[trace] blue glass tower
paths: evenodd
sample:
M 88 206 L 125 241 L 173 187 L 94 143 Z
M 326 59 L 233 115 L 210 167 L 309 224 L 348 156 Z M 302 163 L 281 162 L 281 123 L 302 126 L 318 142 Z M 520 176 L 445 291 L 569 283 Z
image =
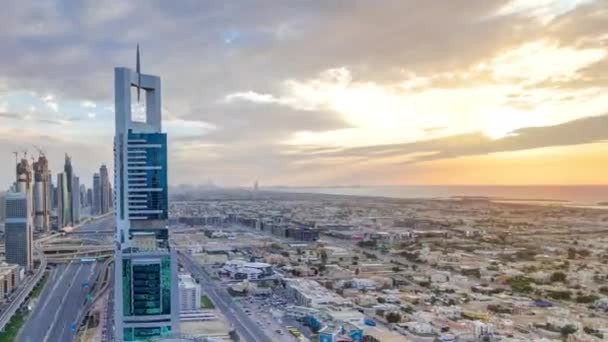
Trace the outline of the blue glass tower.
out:
M 160 78 L 152 75 L 142 74 L 138 67 L 135 72 L 127 68 L 115 68 L 115 104 L 116 126 L 114 146 L 114 157 L 116 229 L 115 242 L 114 313 L 116 341 L 141 341 L 179 333 L 179 313 L 176 254 L 169 244 L 168 231 L 167 158 L 167 136 L 162 132 Z M 143 89 L 146 105 L 146 118 L 144 122 L 133 120 L 131 110 L 131 87 L 137 87 L 138 95 Z

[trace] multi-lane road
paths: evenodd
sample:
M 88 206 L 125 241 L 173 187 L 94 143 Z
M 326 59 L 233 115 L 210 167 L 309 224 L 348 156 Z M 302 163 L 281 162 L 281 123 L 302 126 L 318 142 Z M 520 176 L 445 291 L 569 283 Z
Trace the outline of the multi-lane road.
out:
M 240 306 L 236 304 L 228 292 L 220 286 L 194 261 L 186 254 L 178 253 L 179 261 L 200 283 L 203 290 L 210 298 L 216 306 L 223 314 L 234 326 L 240 337 L 247 342 L 272 342 L 272 339 L 268 337 L 260 327 L 244 312 Z
M 47 283 L 38 300 L 34 305 L 33 311 L 26 322 L 16 340 L 24 342 L 69 342 L 73 341 L 78 325 L 77 321 L 86 303 L 86 297 L 97 277 L 101 268 L 101 264 L 96 262 L 83 263 L 79 262 L 74 262 L 67 264 L 59 264 L 51 270 Z
M 46 285 L 35 303 L 31 303 L 33 310 L 18 335 L 16 341 L 21 342 L 69 342 L 73 341 L 79 324 L 78 320 L 83 317 L 88 294 L 91 294 L 94 284 L 103 268 L 101 263 L 95 261 L 85 262 L 77 260 L 66 264 L 58 264 L 50 269 Z M 99 234 L 99 232 L 106 232 L 112 229 L 113 223 L 112 217 L 107 217 L 84 224 L 74 231 L 85 233 L 86 238 L 107 239 L 106 234 Z

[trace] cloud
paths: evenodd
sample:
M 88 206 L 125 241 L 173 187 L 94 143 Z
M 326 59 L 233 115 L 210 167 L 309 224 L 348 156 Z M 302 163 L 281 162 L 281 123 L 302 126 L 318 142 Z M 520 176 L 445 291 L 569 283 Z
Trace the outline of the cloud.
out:
M 608 124 L 608 114 L 604 115 L 583 118 L 552 126 L 523 128 L 514 131 L 511 135 L 498 139 L 492 139 L 481 133 L 476 132 L 404 144 L 397 144 L 373 146 L 327 151 L 301 151 L 306 155 L 322 158 L 348 157 L 369 158 L 380 156 L 388 157 L 418 153 L 424 154 L 410 159 L 405 163 L 414 163 L 424 161 L 446 159 L 467 156 L 484 155 L 501 152 L 519 151 L 549 147 L 577 145 L 608 141 L 608 131 L 604 129 Z
M 252 177 L 289 182 L 330 181 L 352 173 L 348 168 L 349 162 L 366 163 L 367 167 L 440 156 L 447 154 L 444 144 L 418 145 L 404 158 L 397 149 L 453 137 L 498 147 L 526 127 L 557 125 L 608 110 L 606 88 L 608 16 L 604 1 L 541 1 L 530 7 L 526 1 L 451 0 L 441 1 L 386 0 L 379 6 L 374 1 L 356 0 L 345 2 L 279 2 L 273 1 L 227 2 L 71 1 L 55 0 L 40 2 L 7 2 L 0 14 L 0 39 L 4 53 L 0 55 L 0 89 L 2 96 L 20 91 L 54 96 L 25 103 L 18 98 L 7 103 L 9 111 L 30 114 L 31 139 L 49 134 L 42 120 L 57 122 L 52 134 L 66 137 L 54 146 L 69 151 L 75 141 L 88 140 L 100 153 L 75 152 L 75 160 L 93 164 L 110 163 L 113 128 L 113 67 L 134 65 L 135 44 L 141 43 L 143 71 L 162 76 L 164 121 L 171 138 L 171 183 L 194 182 L 211 178 L 227 184 L 249 183 Z M 353 148 L 373 148 L 369 155 L 333 156 L 344 168 L 323 169 L 309 157 L 309 151 L 349 151 Z M 3 116 L 3 125 L 16 128 L 24 119 Z M 92 112 L 96 120 L 85 120 Z M 99 165 L 86 165 L 88 171 Z
M 81 106 L 85 108 L 95 108 L 97 107 L 96 103 L 91 101 L 86 101 L 86 100 L 81 102 Z
M 496 15 L 501 15 L 520 14 L 536 18 L 542 22 L 547 23 L 557 17 L 573 10 L 578 6 L 584 5 L 593 2 L 593 0 L 537 0 L 533 1 L 521 0 L 511 0 L 497 11 Z

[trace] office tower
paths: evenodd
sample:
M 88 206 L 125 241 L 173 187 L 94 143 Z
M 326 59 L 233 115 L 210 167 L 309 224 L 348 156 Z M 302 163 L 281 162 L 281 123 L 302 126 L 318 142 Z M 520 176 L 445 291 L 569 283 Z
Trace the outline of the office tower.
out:
M 49 212 L 55 209 L 56 206 L 54 202 L 55 201 L 55 197 L 54 193 L 55 189 L 53 182 L 52 173 L 50 169 L 48 169 L 47 180 L 47 191 L 49 207 Z
M 111 183 L 109 183 L 108 187 L 109 205 L 109 209 L 112 210 L 114 206 L 114 198 L 113 189 Z
M 115 125 L 114 156 L 116 231 L 115 269 L 114 284 L 115 334 L 118 341 L 146 340 L 179 333 L 179 298 L 178 294 L 176 252 L 169 246 L 168 227 L 167 166 L 167 135 L 161 132 L 161 110 L 160 77 L 141 74 L 138 67 L 136 72 L 124 67 L 115 68 Z M 143 90 L 146 103 L 146 122 L 133 121 L 131 110 L 131 89 L 135 85 L 139 93 Z M 153 234 L 153 246 L 149 245 Z M 109 196 L 109 191 L 102 191 Z
M 57 205 L 58 229 L 62 229 L 70 224 L 71 210 L 69 205 L 70 203 L 70 199 L 68 189 L 68 181 L 65 173 L 58 173 L 57 176 Z
M 40 155 L 37 161 L 33 163 L 34 175 L 34 226 L 37 232 L 47 232 L 50 228 L 50 215 L 51 205 L 50 201 L 51 197 L 49 191 L 49 186 L 50 172 L 48 168 L 48 160 L 44 155 Z
M 77 225 L 80 221 L 80 190 L 79 177 L 75 176 L 72 176 L 71 181 L 71 185 L 72 192 L 70 192 L 71 212 L 71 225 Z
M 86 202 L 87 190 L 85 185 L 84 184 L 80 184 L 79 189 L 79 199 L 81 208 L 83 208 L 87 206 Z
M 95 173 L 93 177 L 93 212 L 96 216 L 101 214 L 101 202 L 102 202 L 101 198 L 102 194 L 101 189 L 101 178 L 99 174 L 100 173 Z
M 72 198 L 73 188 L 72 189 L 73 183 L 72 179 L 74 175 L 73 174 L 73 168 L 71 162 L 71 158 L 66 153 L 65 155 L 64 174 L 66 178 L 66 188 L 67 194 L 64 196 L 67 196 L 67 203 L 64 203 L 64 208 L 67 208 L 67 225 L 72 225 L 74 221 L 73 216 L 72 204 L 73 196 Z
M 5 249 L 6 261 L 9 263 L 18 264 L 28 270 L 31 270 L 33 261 L 32 248 L 33 236 L 31 208 L 31 202 L 25 192 L 12 192 L 6 194 L 5 205 L 6 218 L 5 223 Z
M 55 185 L 53 185 L 52 188 L 52 208 L 53 210 L 57 210 L 58 196 L 57 197 L 58 191 L 58 187 Z
M 88 188 L 86 192 L 86 206 L 90 208 L 91 212 L 92 215 L 93 213 L 93 208 L 94 210 L 93 203 L 93 190 L 92 188 Z
M 5 200 L 6 194 L 5 192 L 1 192 L 0 195 L 0 222 L 4 222 L 6 216 L 5 213 Z
M 100 172 L 99 172 L 101 184 L 101 214 L 104 214 L 109 212 L 111 196 L 110 195 L 110 185 L 109 181 L 108 172 L 106 165 L 105 164 L 100 167 Z

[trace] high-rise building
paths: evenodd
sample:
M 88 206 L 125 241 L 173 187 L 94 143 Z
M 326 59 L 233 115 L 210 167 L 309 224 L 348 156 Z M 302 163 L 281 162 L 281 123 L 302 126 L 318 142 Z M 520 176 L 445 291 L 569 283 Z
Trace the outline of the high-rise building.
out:
M 27 198 L 30 205 L 31 214 L 33 214 L 33 191 L 32 172 L 31 167 L 27 159 L 23 158 L 16 166 L 16 178 L 17 176 L 15 192 L 21 192 L 25 193 Z
M 102 200 L 101 198 L 102 194 L 101 189 L 101 179 L 99 173 L 95 173 L 93 176 L 93 212 L 96 216 L 101 214 L 101 204 Z
M 5 249 L 6 261 L 9 263 L 18 264 L 28 270 L 32 269 L 33 259 L 32 249 L 33 237 L 31 206 L 31 201 L 25 192 L 11 192 L 6 194 L 5 205 L 6 218 L 5 223 Z
M 86 192 L 86 206 L 90 208 L 91 212 L 92 215 L 93 213 L 93 208 L 94 210 L 93 203 L 93 190 L 92 188 L 88 188 Z
M 58 199 L 57 194 L 58 196 L 58 189 L 56 185 L 53 185 L 52 188 L 52 209 L 55 210 L 57 209 Z
M 71 216 L 70 202 L 70 198 L 68 190 L 68 181 L 67 177 L 65 173 L 58 173 L 57 176 L 57 218 L 58 216 L 57 225 L 57 229 L 61 229 L 69 225 Z
M 114 149 L 116 233 L 114 291 L 115 327 L 116 341 L 138 341 L 179 333 L 179 303 L 177 273 L 176 252 L 169 244 L 168 229 L 167 164 L 167 136 L 161 130 L 161 90 L 159 77 L 139 73 L 139 53 L 137 72 L 123 67 L 115 68 L 115 130 Z M 131 110 L 131 90 L 133 86 L 137 87 L 139 100 L 140 91 L 144 92 L 146 107 L 146 122 L 133 121 Z M 150 239 L 150 233 L 155 237 Z
M 80 190 L 79 177 L 73 175 L 71 179 L 71 185 L 72 191 L 70 192 L 71 212 L 71 225 L 77 225 L 80 221 Z
M 105 164 L 101 165 L 99 173 L 100 177 L 101 185 L 100 189 L 101 199 L 101 214 L 105 214 L 109 212 L 111 198 L 110 193 L 110 184 L 109 180 L 108 171 Z
M 55 189 L 53 182 L 52 173 L 50 169 L 48 169 L 47 180 L 47 191 L 49 202 L 49 211 L 54 210 L 56 206 L 54 202 L 55 201 L 55 197 L 54 193 Z M 49 213 L 50 216 L 50 211 Z
M 37 161 L 33 163 L 34 175 L 34 191 L 33 195 L 34 201 L 34 226 L 37 231 L 42 232 L 47 232 L 50 228 L 51 195 L 49 191 L 49 186 L 50 172 L 48 166 L 48 160 L 44 155 L 40 155 Z
M 5 213 L 5 203 L 6 193 L 4 192 L 0 192 L 0 222 L 4 222 L 6 216 Z
M 67 203 L 64 203 L 64 208 L 67 208 L 67 225 L 72 225 L 74 221 L 73 216 L 72 204 L 73 198 L 72 194 L 73 192 L 73 183 L 72 179 L 74 175 L 73 174 L 73 168 L 71 162 L 71 157 L 66 154 L 65 155 L 64 174 L 66 178 L 67 198 Z
M 79 199 L 81 208 L 83 208 L 87 206 L 86 200 L 87 194 L 87 190 L 85 185 L 84 184 L 80 184 L 79 189 Z

